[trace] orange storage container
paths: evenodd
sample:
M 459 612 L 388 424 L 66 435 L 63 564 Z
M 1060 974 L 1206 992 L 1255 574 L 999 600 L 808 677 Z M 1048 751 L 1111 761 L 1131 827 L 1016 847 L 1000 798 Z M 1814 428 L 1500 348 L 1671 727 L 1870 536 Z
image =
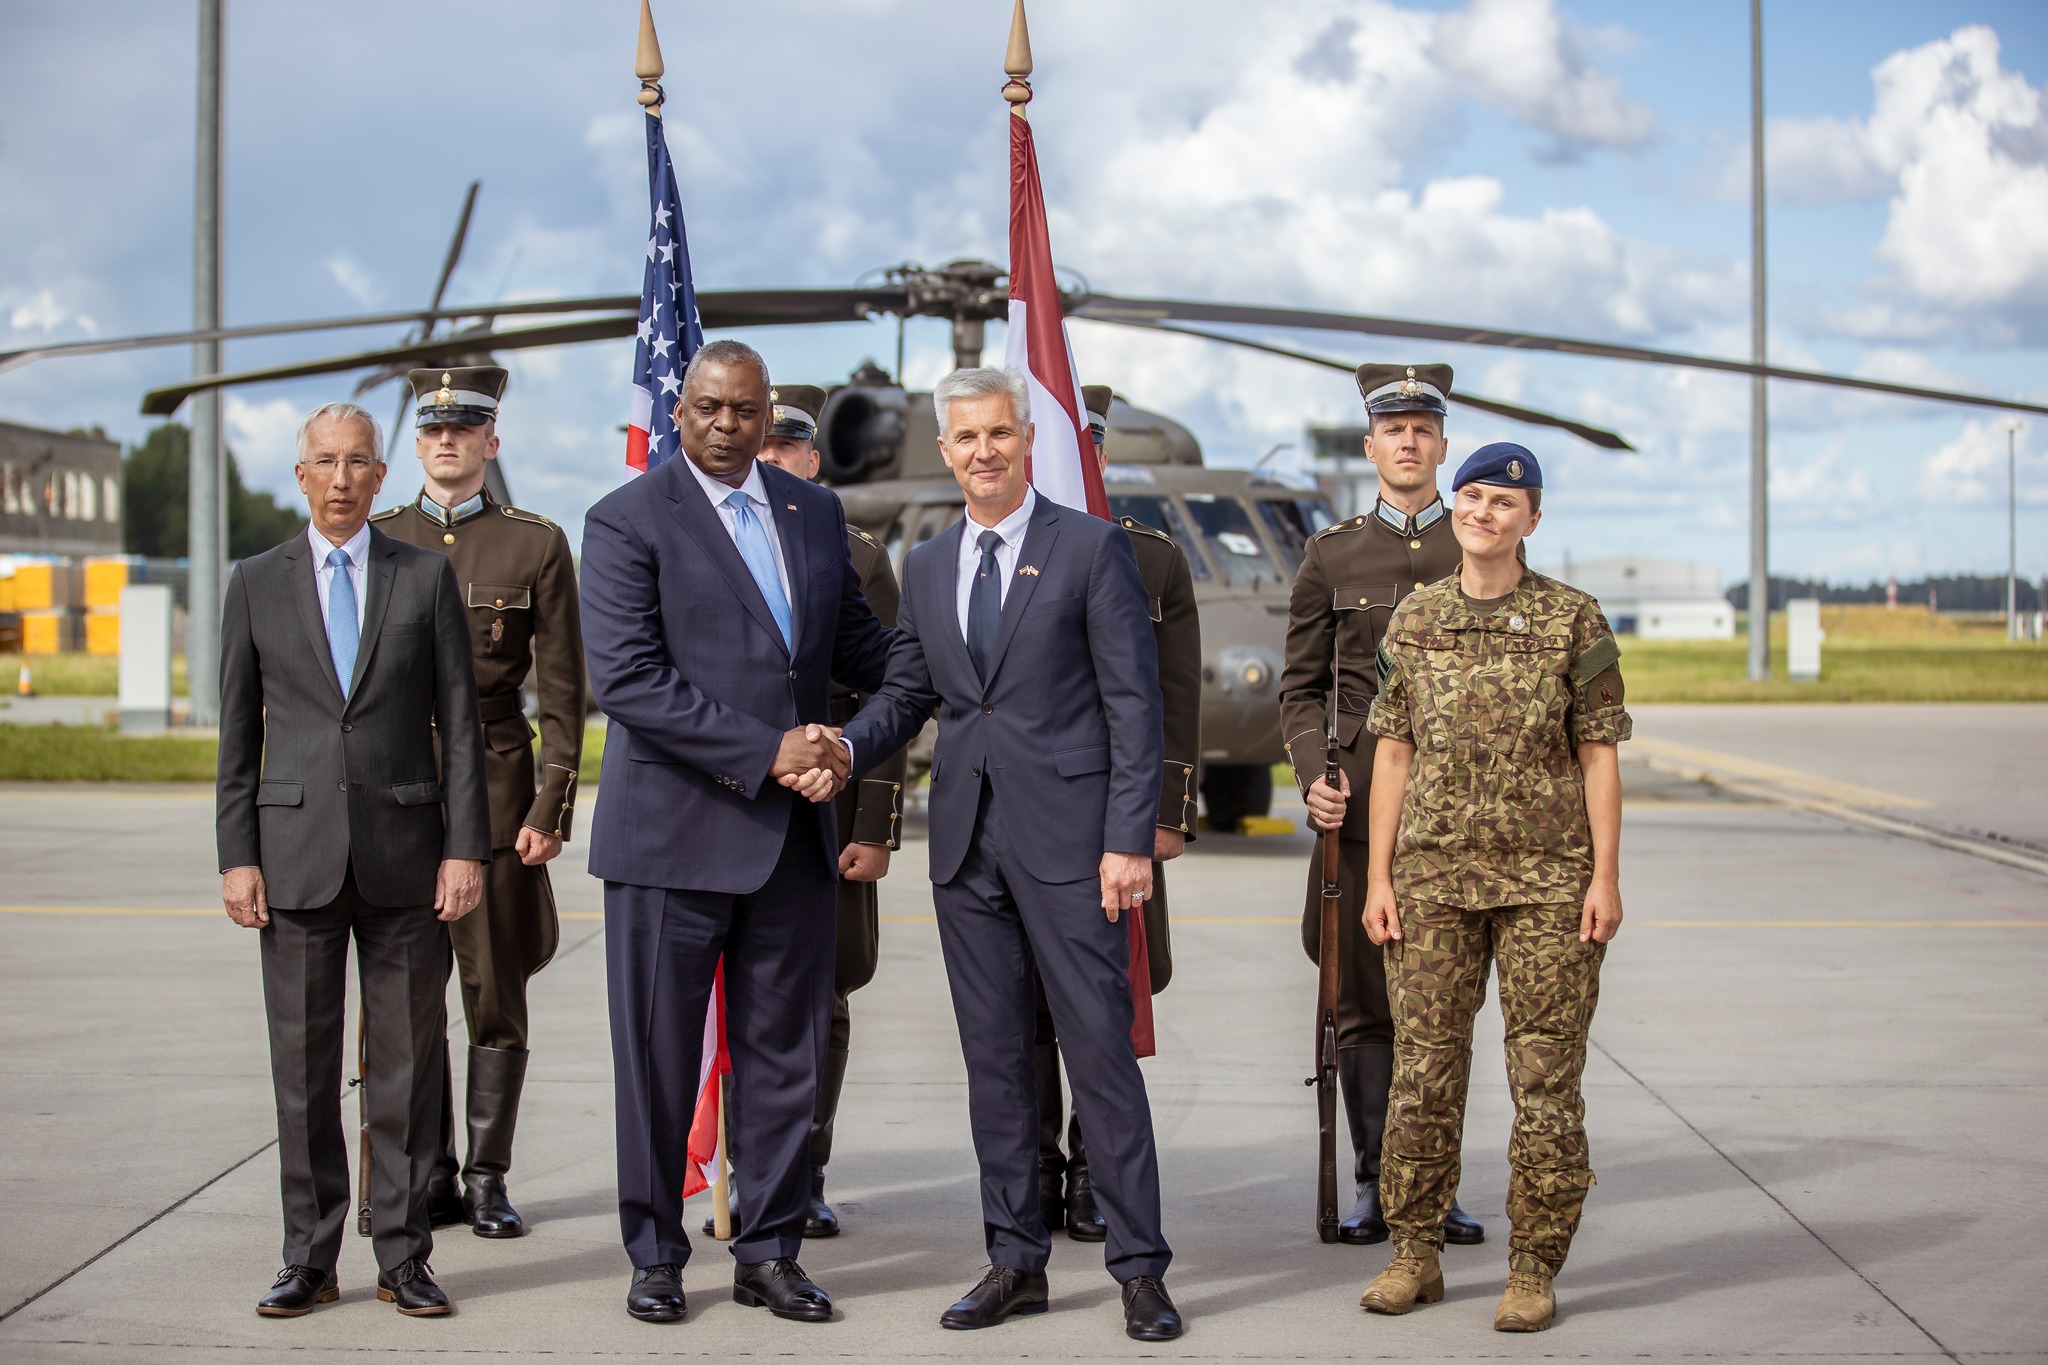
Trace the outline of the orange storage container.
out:
M 11 581 L 14 585 L 15 611 L 28 612 L 49 608 L 56 604 L 53 592 L 56 566 L 47 562 L 17 563 L 16 571 Z
M 54 655 L 62 650 L 65 612 L 61 609 L 45 609 L 22 613 L 22 647 L 25 655 Z
M 118 606 L 110 608 L 101 608 L 91 611 L 85 618 L 85 645 L 87 653 L 93 655 L 118 655 L 120 651 L 120 614 Z
M 84 605 L 89 609 L 118 608 L 122 588 L 128 584 L 130 567 L 125 558 L 93 558 L 84 562 Z

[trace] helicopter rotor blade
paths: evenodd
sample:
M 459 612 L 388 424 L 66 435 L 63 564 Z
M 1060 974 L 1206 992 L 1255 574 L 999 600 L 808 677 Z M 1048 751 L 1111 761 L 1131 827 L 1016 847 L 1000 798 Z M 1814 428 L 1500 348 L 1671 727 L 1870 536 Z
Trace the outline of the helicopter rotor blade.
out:
M 1983 408 L 2048 415 L 2048 406 L 2007 398 L 1914 386 L 1856 377 L 1543 334 L 1512 332 L 1402 319 L 1280 307 L 1253 306 L 1090 294 L 1082 296 L 1067 315 L 1096 321 L 1150 323 L 1214 323 L 1321 330 L 1517 350 L 1532 350 L 1707 370 L 1828 386 Z
M 437 313 L 440 309 L 450 280 L 461 258 L 480 186 L 480 180 L 473 180 L 468 186 L 455 230 L 451 240 L 432 295 L 429 311 Z M 430 320 L 424 324 L 430 336 L 434 322 Z
M 1454 388 L 1449 397 L 1450 402 L 1520 422 L 1564 430 L 1602 449 L 1633 452 L 1636 448 L 1619 434 L 1552 414 L 1492 400 Z M 1164 323 L 1142 323 L 1118 319 L 1116 325 L 1194 337 L 1262 352 L 1352 374 L 1356 367 L 1351 363 L 1209 330 Z

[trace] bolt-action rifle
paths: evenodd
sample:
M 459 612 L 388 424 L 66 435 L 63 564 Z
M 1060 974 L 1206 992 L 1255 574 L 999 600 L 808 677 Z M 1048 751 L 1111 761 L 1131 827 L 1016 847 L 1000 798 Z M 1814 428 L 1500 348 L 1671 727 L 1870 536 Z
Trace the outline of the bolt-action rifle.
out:
M 357 1074 L 348 1084 L 357 1091 L 359 1107 L 359 1150 L 356 1228 L 358 1235 L 368 1237 L 372 1231 L 371 1177 L 372 1148 L 366 1079 L 366 1010 L 359 1010 Z
M 1339 1227 L 1336 1126 L 1338 1077 L 1337 1014 L 1340 980 L 1339 918 L 1342 913 L 1340 827 L 1320 832 L 1322 869 L 1318 956 L 1319 974 L 1316 1025 L 1316 1070 L 1307 1083 L 1316 1087 L 1318 1115 L 1317 1233 L 1323 1243 L 1337 1242 Z M 1333 647 L 1333 671 L 1326 733 L 1324 783 L 1331 792 L 1342 790 L 1337 724 L 1338 658 Z

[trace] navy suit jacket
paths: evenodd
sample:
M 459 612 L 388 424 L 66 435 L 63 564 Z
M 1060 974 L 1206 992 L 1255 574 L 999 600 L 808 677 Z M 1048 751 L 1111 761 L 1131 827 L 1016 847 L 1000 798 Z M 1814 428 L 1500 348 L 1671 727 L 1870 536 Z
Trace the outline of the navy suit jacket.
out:
M 760 470 L 791 581 L 794 647 L 787 647 L 765 600 L 710 500 L 680 455 L 601 499 L 586 515 L 581 568 L 583 631 L 594 699 L 609 721 L 588 869 L 603 880 L 653 887 L 735 894 L 755 891 L 768 881 L 790 830 L 792 793 L 768 775 L 784 732 L 804 723 L 826 723 L 832 679 L 868 690 L 880 684 L 891 637 L 869 609 L 849 557 L 844 511 L 836 495 L 765 464 Z M 836 870 L 837 840 L 830 802 L 814 807 L 821 856 Z
M 931 771 L 929 874 L 936 884 L 953 880 L 973 838 L 982 781 L 986 776 L 1014 850 L 1031 876 L 1048 883 L 1095 879 L 1104 850 L 1150 856 L 1154 846 L 1163 713 L 1149 603 L 1126 532 L 1113 523 L 1063 507 L 1040 495 L 1031 517 L 1001 616 L 991 676 L 984 685 L 966 650 L 957 598 L 960 547 L 966 519 L 914 549 L 906 559 L 896 633 L 885 680 L 844 732 L 863 768 L 895 752 L 918 731 L 937 703 L 940 728 Z

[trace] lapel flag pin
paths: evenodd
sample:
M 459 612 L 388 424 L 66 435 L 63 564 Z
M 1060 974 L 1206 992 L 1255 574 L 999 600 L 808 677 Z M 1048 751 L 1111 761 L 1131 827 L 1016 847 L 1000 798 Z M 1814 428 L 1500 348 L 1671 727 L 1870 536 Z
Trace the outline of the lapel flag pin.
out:
M 1040 570 L 1034 566 L 1026 565 L 1022 565 L 1018 571 L 1019 575 L 1040 576 Z

